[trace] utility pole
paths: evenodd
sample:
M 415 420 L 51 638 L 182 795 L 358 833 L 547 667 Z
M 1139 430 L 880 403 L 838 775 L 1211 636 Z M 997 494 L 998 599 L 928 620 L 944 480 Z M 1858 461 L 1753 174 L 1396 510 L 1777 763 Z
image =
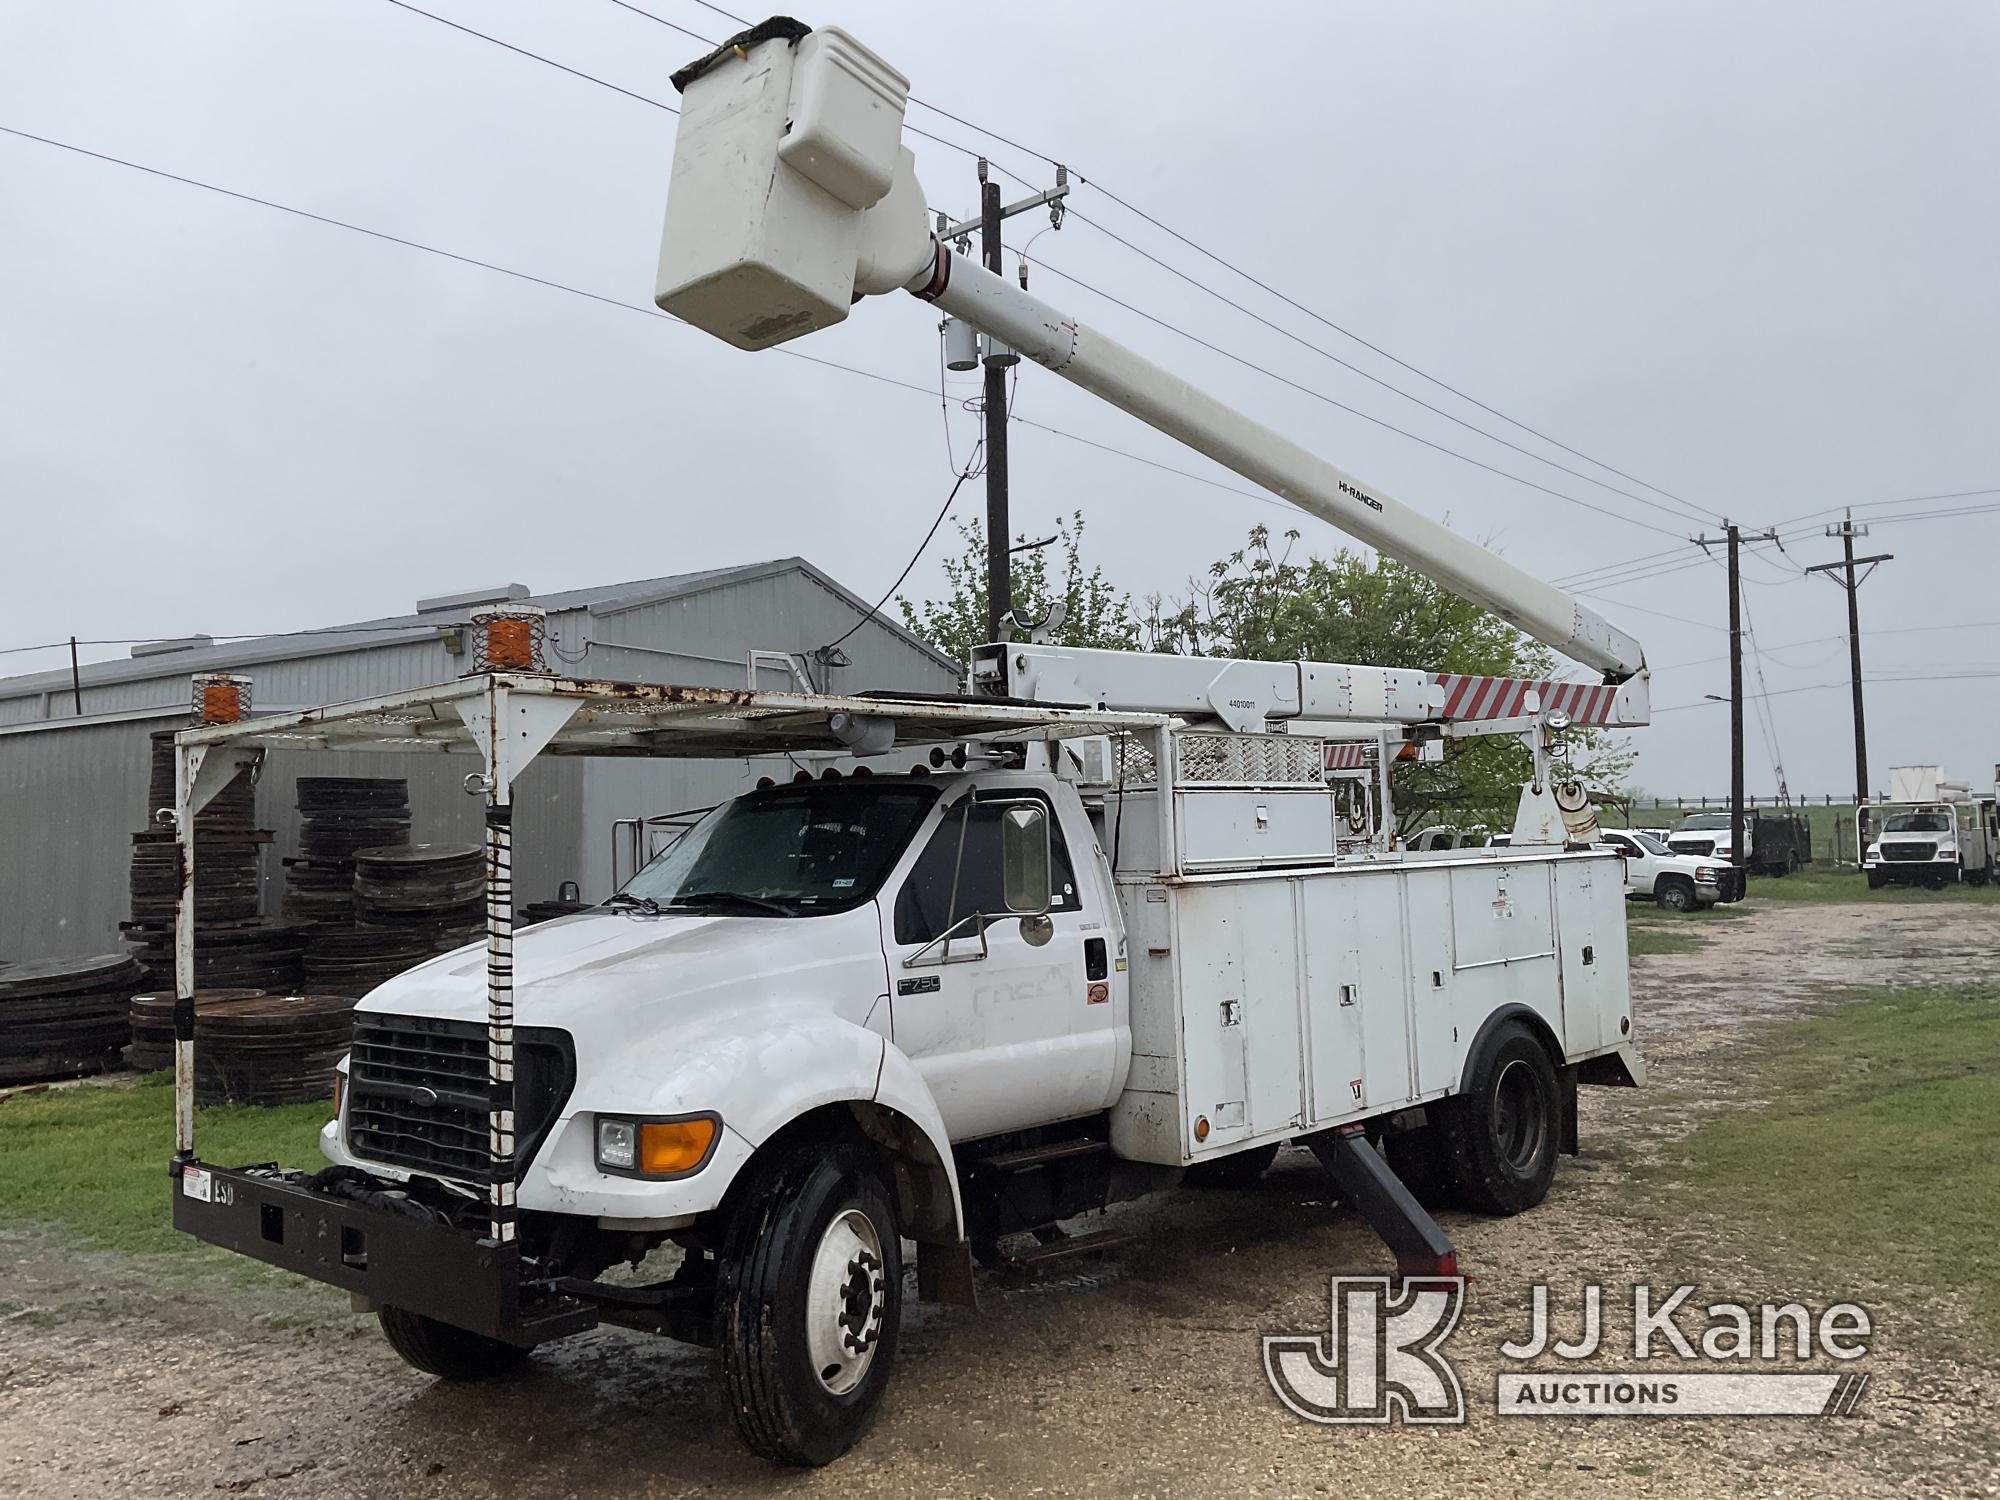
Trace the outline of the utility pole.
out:
M 1716 542 L 1726 543 L 1729 602 L 1731 744 L 1730 806 L 1732 863 L 1741 869 L 1748 863 L 1745 841 L 1745 771 L 1740 548 L 1745 538 L 1738 524 L 1726 522 L 1724 539 L 1696 538 L 1695 542 L 1705 550 Z M 1768 529 L 1746 538 L 1751 541 L 1777 541 L 1777 532 Z
M 1840 538 L 1843 543 L 1843 561 L 1808 567 L 1807 573 L 1822 573 L 1844 588 L 1847 596 L 1855 753 L 1855 779 L 1857 812 L 1868 800 L 1868 781 L 1862 671 L 1858 619 L 1858 586 L 1883 562 L 1893 559 L 1893 554 L 1877 554 L 1857 559 L 1854 548 L 1855 538 L 1868 535 L 1868 527 L 1854 523 L 1850 511 L 1840 524 L 1826 528 L 1826 536 Z M 1867 571 L 1857 575 L 1856 569 L 1865 566 Z
M 1007 417 L 1007 369 L 1020 361 L 1018 353 L 988 339 L 981 362 L 984 368 L 983 422 L 986 487 L 988 641 L 999 641 L 1012 612 Z M 981 206 L 979 218 L 954 224 L 939 214 L 936 232 L 941 243 L 957 242 L 961 253 L 968 252 L 971 230 L 978 229 L 983 265 L 996 275 L 1003 273 L 1002 224 L 1007 217 L 1047 206 L 1051 228 L 1060 229 L 1069 183 L 1066 167 L 1056 166 L 1056 187 L 1003 207 L 999 184 L 992 180 L 986 159 L 978 160 Z M 949 368 L 966 370 L 971 365 L 952 361 Z M 1026 260 L 1021 267 L 1022 286 L 1026 286 Z

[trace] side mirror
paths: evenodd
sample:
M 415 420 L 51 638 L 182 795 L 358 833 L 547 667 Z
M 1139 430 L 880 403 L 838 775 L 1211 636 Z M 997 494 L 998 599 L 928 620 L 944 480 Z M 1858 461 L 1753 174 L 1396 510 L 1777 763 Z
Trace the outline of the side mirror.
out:
M 1051 906 L 1051 852 L 1047 810 L 1039 801 L 1008 804 L 1001 815 L 1002 894 L 1008 915 L 1030 917 L 1044 915 Z

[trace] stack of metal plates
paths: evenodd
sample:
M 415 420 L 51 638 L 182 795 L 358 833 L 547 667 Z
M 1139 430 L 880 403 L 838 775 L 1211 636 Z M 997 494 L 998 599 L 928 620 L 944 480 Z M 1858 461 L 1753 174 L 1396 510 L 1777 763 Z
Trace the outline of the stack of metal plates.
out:
M 243 984 L 278 987 L 298 982 L 295 950 L 287 968 L 283 949 L 297 947 L 288 930 L 281 938 L 258 924 L 261 888 L 260 854 L 271 833 L 255 828 L 254 785 L 246 767 L 197 815 L 195 825 L 195 908 L 199 949 L 225 943 L 251 946 L 231 959 L 203 963 L 202 984 Z M 174 806 L 173 730 L 152 735 L 147 827 L 134 834 L 130 873 L 131 919 L 123 928 L 146 972 L 141 988 L 170 988 L 172 929 L 180 882 L 180 854 L 173 829 L 150 821 L 150 811 Z M 248 960 L 255 972 L 248 980 L 228 977 Z
M 353 997 L 304 994 L 274 994 L 197 1003 L 194 1038 L 196 1098 L 199 1104 L 232 1103 L 271 1105 L 306 1102 L 331 1097 L 334 1066 L 349 1046 Z
M 0 1085 L 86 1075 L 117 1064 L 119 1050 L 129 1037 L 128 1000 L 140 980 L 140 966 L 128 956 L 116 953 L 89 957 L 23 962 L 0 968 Z
M 352 929 L 321 929 L 313 934 L 305 959 L 305 987 L 316 992 L 361 996 L 388 979 L 432 957 L 477 940 L 484 929 L 484 855 L 479 846 L 420 843 L 357 849 L 353 893 L 356 924 Z
M 129 1013 L 132 1041 L 124 1050 L 125 1063 L 135 1071 L 148 1072 L 171 1068 L 174 1063 L 173 1015 L 175 996 L 171 989 L 136 994 L 131 999 Z M 209 989 L 197 991 L 194 997 L 198 1016 L 222 1002 L 255 998 L 262 992 L 255 989 Z
M 298 928 L 279 919 L 258 917 L 226 922 L 209 922 L 200 918 L 198 907 L 195 953 L 195 982 L 198 988 L 248 988 L 264 993 L 298 988 L 301 980 L 302 937 Z M 126 926 L 126 935 L 143 967 L 143 987 L 149 990 L 171 990 L 175 983 L 172 928 Z
M 300 855 L 287 861 L 285 916 L 310 928 L 351 926 L 354 918 L 353 894 L 354 856 L 359 849 L 406 843 L 411 829 L 407 781 L 401 778 L 355 777 L 301 777 L 295 786 L 300 817 Z

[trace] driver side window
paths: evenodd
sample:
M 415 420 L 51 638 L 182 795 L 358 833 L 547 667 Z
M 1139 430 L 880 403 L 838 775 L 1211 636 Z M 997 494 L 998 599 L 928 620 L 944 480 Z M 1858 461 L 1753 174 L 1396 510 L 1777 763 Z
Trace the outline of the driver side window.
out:
M 955 922 L 974 912 L 997 916 L 1008 910 L 1003 894 L 1000 825 L 1005 802 L 973 802 L 969 797 L 950 807 L 915 863 L 898 896 L 893 917 L 897 944 L 922 944 L 933 940 Z M 1081 902 L 1063 836 L 1051 810 L 1049 823 L 1051 852 L 1051 912 L 1081 910 Z M 954 871 L 957 875 L 956 900 L 953 896 Z

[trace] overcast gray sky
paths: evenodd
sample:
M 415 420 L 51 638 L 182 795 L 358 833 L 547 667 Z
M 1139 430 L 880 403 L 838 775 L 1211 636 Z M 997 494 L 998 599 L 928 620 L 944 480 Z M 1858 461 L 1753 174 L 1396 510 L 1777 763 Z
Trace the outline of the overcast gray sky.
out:
M 1082 4 L 1022 0 L 986 10 L 845 0 L 801 18 L 848 28 L 911 76 L 916 95 L 1056 158 L 1379 348 L 1644 483 L 1598 469 L 1448 394 L 1210 264 L 1086 186 L 1076 209 L 1297 335 L 1513 442 L 1666 507 L 1657 510 L 1455 426 L 1227 308 L 1074 218 L 1033 255 L 1337 401 L 1611 513 L 1603 516 L 1419 445 L 1241 367 L 1042 272 L 1034 288 L 1412 504 L 1557 580 L 1686 545 L 1684 507 L 1802 534 L 1747 563 L 1748 603 L 1791 787 L 1816 794 L 1851 784 L 1845 652 L 1842 593 L 1798 568 L 1836 555 L 1815 514 L 1840 505 L 1980 489 L 1996 493 L 1877 509 L 1869 548 L 1897 555 L 1863 590 L 1864 646 L 1881 679 L 2000 669 L 2000 513 L 1932 514 L 2000 502 L 2000 9 L 1990 4 Z M 796 348 L 921 387 L 927 395 L 773 355 L 744 355 L 670 323 L 5 135 L 0 140 L 0 490 L 8 526 L 0 643 L 296 629 L 406 610 L 419 595 L 515 578 L 540 591 L 801 553 L 871 598 L 893 580 L 950 487 L 945 424 L 962 461 L 977 419 L 940 408 L 934 313 L 899 295 Z M 0 123 L 517 269 L 644 309 L 649 304 L 674 116 L 379 0 L 7 0 L 0 8 Z M 1236 486 L 1241 482 L 1033 367 L 1019 393 L 1014 433 L 1014 515 L 1026 531 L 1081 507 L 1094 557 L 1135 594 L 1174 590 L 1258 523 L 1292 524 L 1290 512 L 1083 445 L 1081 437 Z M 1662 715 L 1636 738 L 1644 788 L 1711 795 L 1726 785 L 1724 596 L 1718 567 L 1618 582 L 1593 601 L 1648 645 Z M 657 100 L 701 44 L 605 0 L 420 0 L 425 8 Z M 1873 771 L 1920 760 L 1979 777 L 2000 760 L 2000 677 L 1877 683 L 1869 699 Z M 969 212 L 977 195 L 969 156 L 916 140 L 931 202 Z M 1038 159 L 918 109 L 911 119 L 1043 183 Z M 645 9 L 707 37 L 732 26 L 693 0 L 640 0 Z M 1750 786 L 1771 789 L 1770 756 L 1752 729 Z M 1341 536 L 1300 516 L 1307 546 L 1332 550 Z M 0 671 L 57 667 L 59 656 L 19 654 Z M 911 579 L 934 587 L 938 546 Z

